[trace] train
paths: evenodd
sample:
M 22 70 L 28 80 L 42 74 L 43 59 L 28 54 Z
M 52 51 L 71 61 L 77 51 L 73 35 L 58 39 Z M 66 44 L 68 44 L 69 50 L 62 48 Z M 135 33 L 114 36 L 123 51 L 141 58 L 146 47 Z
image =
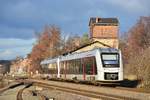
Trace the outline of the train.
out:
M 76 53 L 77 52 L 70 53 L 63 55 L 61 55 L 57 57 L 45 59 L 40 63 L 42 67 L 42 68 L 47 75 L 49 75 L 50 78 L 56 78 L 69 79 L 73 80 L 73 79 L 85 81 L 95 81 L 114 82 L 118 82 L 123 80 L 123 65 L 121 51 L 117 49 L 113 48 L 95 48 L 95 49 L 87 51 Z

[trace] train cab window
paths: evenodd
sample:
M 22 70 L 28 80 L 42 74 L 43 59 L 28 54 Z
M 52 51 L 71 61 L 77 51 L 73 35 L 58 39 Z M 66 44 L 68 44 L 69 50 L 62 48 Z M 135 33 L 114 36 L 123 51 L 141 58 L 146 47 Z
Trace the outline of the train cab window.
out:
M 119 67 L 119 54 L 117 53 L 102 53 L 101 56 L 102 61 L 103 65 L 103 67 L 107 67 L 107 68 L 111 67 L 111 68 L 115 67 Z

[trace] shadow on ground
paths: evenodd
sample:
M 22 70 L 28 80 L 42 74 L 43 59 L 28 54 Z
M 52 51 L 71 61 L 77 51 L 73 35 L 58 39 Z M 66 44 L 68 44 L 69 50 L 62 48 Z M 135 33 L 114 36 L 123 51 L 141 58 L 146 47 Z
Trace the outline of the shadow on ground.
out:
M 127 79 L 123 80 L 120 84 L 121 86 L 126 87 L 134 88 L 137 87 L 137 86 L 140 82 L 140 80 L 130 80 Z

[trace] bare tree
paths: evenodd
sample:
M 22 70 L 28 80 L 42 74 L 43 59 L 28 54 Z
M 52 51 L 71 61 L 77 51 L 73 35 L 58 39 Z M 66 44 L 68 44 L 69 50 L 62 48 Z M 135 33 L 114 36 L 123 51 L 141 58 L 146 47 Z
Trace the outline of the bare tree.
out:
M 149 76 L 150 70 L 150 64 L 149 66 L 150 60 L 150 56 L 149 52 L 150 48 L 150 17 L 141 17 L 140 19 L 135 26 L 131 28 L 127 34 L 128 34 L 127 40 L 123 41 L 123 39 L 120 43 L 120 48 L 122 49 L 124 60 L 125 58 L 125 73 L 128 74 L 132 74 L 136 75 L 138 79 L 142 80 L 141 86 L 144 87 L 149 87 L 150 89 L 150 74 Z
M 37 71 L 35 70 L 42 71 L 41 69 L 40 62 L 44 59 L 49 57 L 53 57 L 57 55 L 59 55 L 60 50 L 59 49 L 61 36 L 60 38 L 60 29 L 58 27 L 54 26 L 46 26 L 43 32 L 41 32 L 43 33 L 39 35 L 37 39 L 37 43 L 34 46 L 30 55 L 30 58 L 29 58 L 31 61 L 30 68 L 29 70 L 33 72 Z

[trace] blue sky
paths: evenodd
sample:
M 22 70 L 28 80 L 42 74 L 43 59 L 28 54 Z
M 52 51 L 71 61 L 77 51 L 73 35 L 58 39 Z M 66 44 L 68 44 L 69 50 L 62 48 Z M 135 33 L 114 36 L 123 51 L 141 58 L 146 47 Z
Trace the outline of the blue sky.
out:
M 63 34 L 70 34 L 68 35 L 75 34 L 81 35 L 84 33 L 88 33 L 88 26 L 89 18 L 92 17 L 116 17 L 119 19 L 120 23 L 120 32 L 121 34 L 127 32 L 129 28 L 133 26 L 139 18 L 141 16 L 150 16 L 150 10 L 149 12 L 150 6 L 150 0 L 52 0 L 0 0 L 0 59 L 12 59 L 16 57 L 17 56 L 24 56 L 31 51 L 32 47 L 36 40 L 35 39 L 35 32 L 41 32 L 44 26 L 47 25 L 52 25 L 54 24 L 58 26 L 61 30 Z

